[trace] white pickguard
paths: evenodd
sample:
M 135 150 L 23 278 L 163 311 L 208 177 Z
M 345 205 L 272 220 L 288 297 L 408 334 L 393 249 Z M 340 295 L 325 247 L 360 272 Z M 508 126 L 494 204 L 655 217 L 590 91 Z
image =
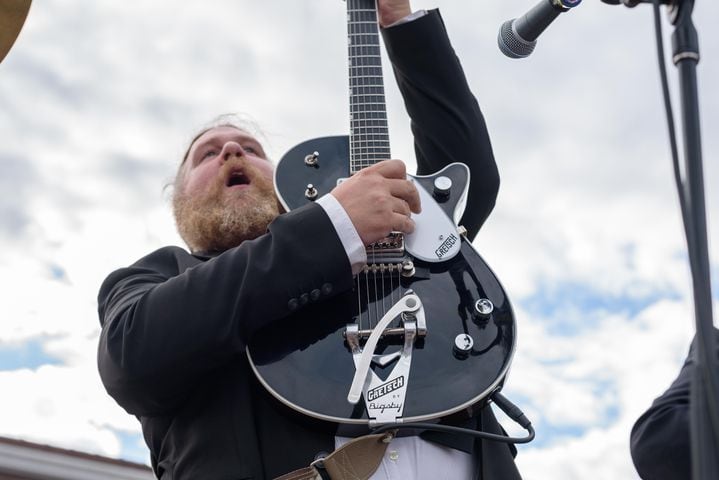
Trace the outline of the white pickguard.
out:
M 414 183 L 419 193 L 422 210 L 420 214 L 412 214 L 412 218 L 415 222 L 416 226 L 414 233 L 405 235 L 405 248 L 411 255 L 421 260 L 433 263 L 441 262 L 452 258 L 459 253 L 461 244 L 460 235 L 454 222 L 436 202 L 432 195 L 420 183 L 415 181 Z M 413 176 L 408 176 L 409 180 L 414 180 Z M 462 192 L 464 197 L 467 192 Z

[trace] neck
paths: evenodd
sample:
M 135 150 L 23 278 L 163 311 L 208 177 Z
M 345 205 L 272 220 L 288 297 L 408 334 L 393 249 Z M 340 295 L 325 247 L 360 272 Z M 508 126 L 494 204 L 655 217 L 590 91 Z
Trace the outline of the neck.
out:
M 390 152 L 385 101 L 377 14 L 374 0 L 347 0 L 348 18 L 348 35 L 350 110 L 350 173 L 354 174 L 361 169 L 391 157 Z

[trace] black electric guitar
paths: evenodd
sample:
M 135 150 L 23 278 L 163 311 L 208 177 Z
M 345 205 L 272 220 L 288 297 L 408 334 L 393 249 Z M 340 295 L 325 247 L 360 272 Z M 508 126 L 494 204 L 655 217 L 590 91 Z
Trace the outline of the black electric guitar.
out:
M 255 373 L 268 392 L 295 410 L 320 419 L 347 424 L 377 424 L 430 420 L 445 417 L 482 403 L 503 383 L 515 346 L 515 324 L 510 302 L 496 277 L 454 223 L 462 214 L 469 183 L 469 168 L 461 163 L 453 163 L 431 176 L 411 176 L 420 193 L 423 213 L 413 216 L 417 228 L 412 235 L 395 234 L 367 248 L 368 264 L 357 277 L 354 289 L 324 302 L 310 303 L 296 314 L 274 323 L 254 336 L 247 353 Z M 326 137 L 303 142 L 283 156 L 274 175 L 278 195 L 287 210 L 295 209 L 329 192 L 343 179 L 390 156 L 375 0 L 347 0 L 348 15 L 351 128 L 349 136 Z

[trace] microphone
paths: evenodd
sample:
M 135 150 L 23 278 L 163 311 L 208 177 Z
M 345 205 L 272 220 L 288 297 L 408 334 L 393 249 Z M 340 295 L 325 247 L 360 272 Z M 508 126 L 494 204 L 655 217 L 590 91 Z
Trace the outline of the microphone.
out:
M 542 0 L 522 17 L 507 21 L 500 27 L 498 38 L 498 46 L 502 53 L 511 58 L 524 58 L 531 54 L 537 44 L 536 40 L 539 36 L 555 19 L 558 15 L 578 5 L 582 0 Z

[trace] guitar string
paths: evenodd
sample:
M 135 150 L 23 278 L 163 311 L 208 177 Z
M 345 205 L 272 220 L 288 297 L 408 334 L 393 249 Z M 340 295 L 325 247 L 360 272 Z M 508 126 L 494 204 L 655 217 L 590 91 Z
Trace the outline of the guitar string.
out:
M 385 304 L 386 293 L 385 292 L 385 273 L 384 275 L 385 266 L 383 262 L 380 269 L 381 275 L 382 296 L 382 300 L 383 316 L 387 309 L 387 308 Z
M 359 329 L 362 330 L 362 319 L 361 296 L 361 288 L 360 277 L 362 272 L 361 272 L 357 274 L 357 287 L 356 285 L 357 293 L 358 307 L 357 322 L 359 326 Z
M 393 275 L 393 264 L 389 262 L 389 269 L 390 289 L 390 304 L 394 306 L 394 296 Z
M 390 158 L 386 110 L 376 6 L 375 0 L 348 0 L 348 35 L 351 127 L 350 154 L 351 174 L 378 162 L 380 157 Z M 382 292 L 379 291 L 377 283 L 377 269 L 375 245 L 373 243 L 371 251 L 374 291 L 374 316 L 370 294 L 369 267 L 364 271 L 367 302 L 367 313 L 368 329 L 372 329 L 372 317 L 379 324 L 379 294 L 382 298 L 382 317 L 386 311 L 384 279 L 384 272 L 380 269 Z M 358 322 L 362 330 L 361 282 L 358 276 L 357 282 L 358 296 Z M 390 299 L 393 305 L 393 287 L 391 286 Z
M 399 296 L 398 301 L 402 298 L 403 294 L 401 282 L 401 264 L 398 264 L 397 269 L 398 289 Z
M 381 318 L 378 311 L 379 309 L 378 300 L 377 277 L 377 263 L 374 257 L 375 255 L 375 247 L 373 244 L 373 269 L 374 291 L 374 297 L 376 320 L 376 324 L 378 324 Z
M 367 301 L 368 324 L 368 329 L 372 328 L 371 322 L 372 324 L 371 309 L 370 299 L 369 292 L 369 269 L 368 269 L 365 275 L 365 282 Z

